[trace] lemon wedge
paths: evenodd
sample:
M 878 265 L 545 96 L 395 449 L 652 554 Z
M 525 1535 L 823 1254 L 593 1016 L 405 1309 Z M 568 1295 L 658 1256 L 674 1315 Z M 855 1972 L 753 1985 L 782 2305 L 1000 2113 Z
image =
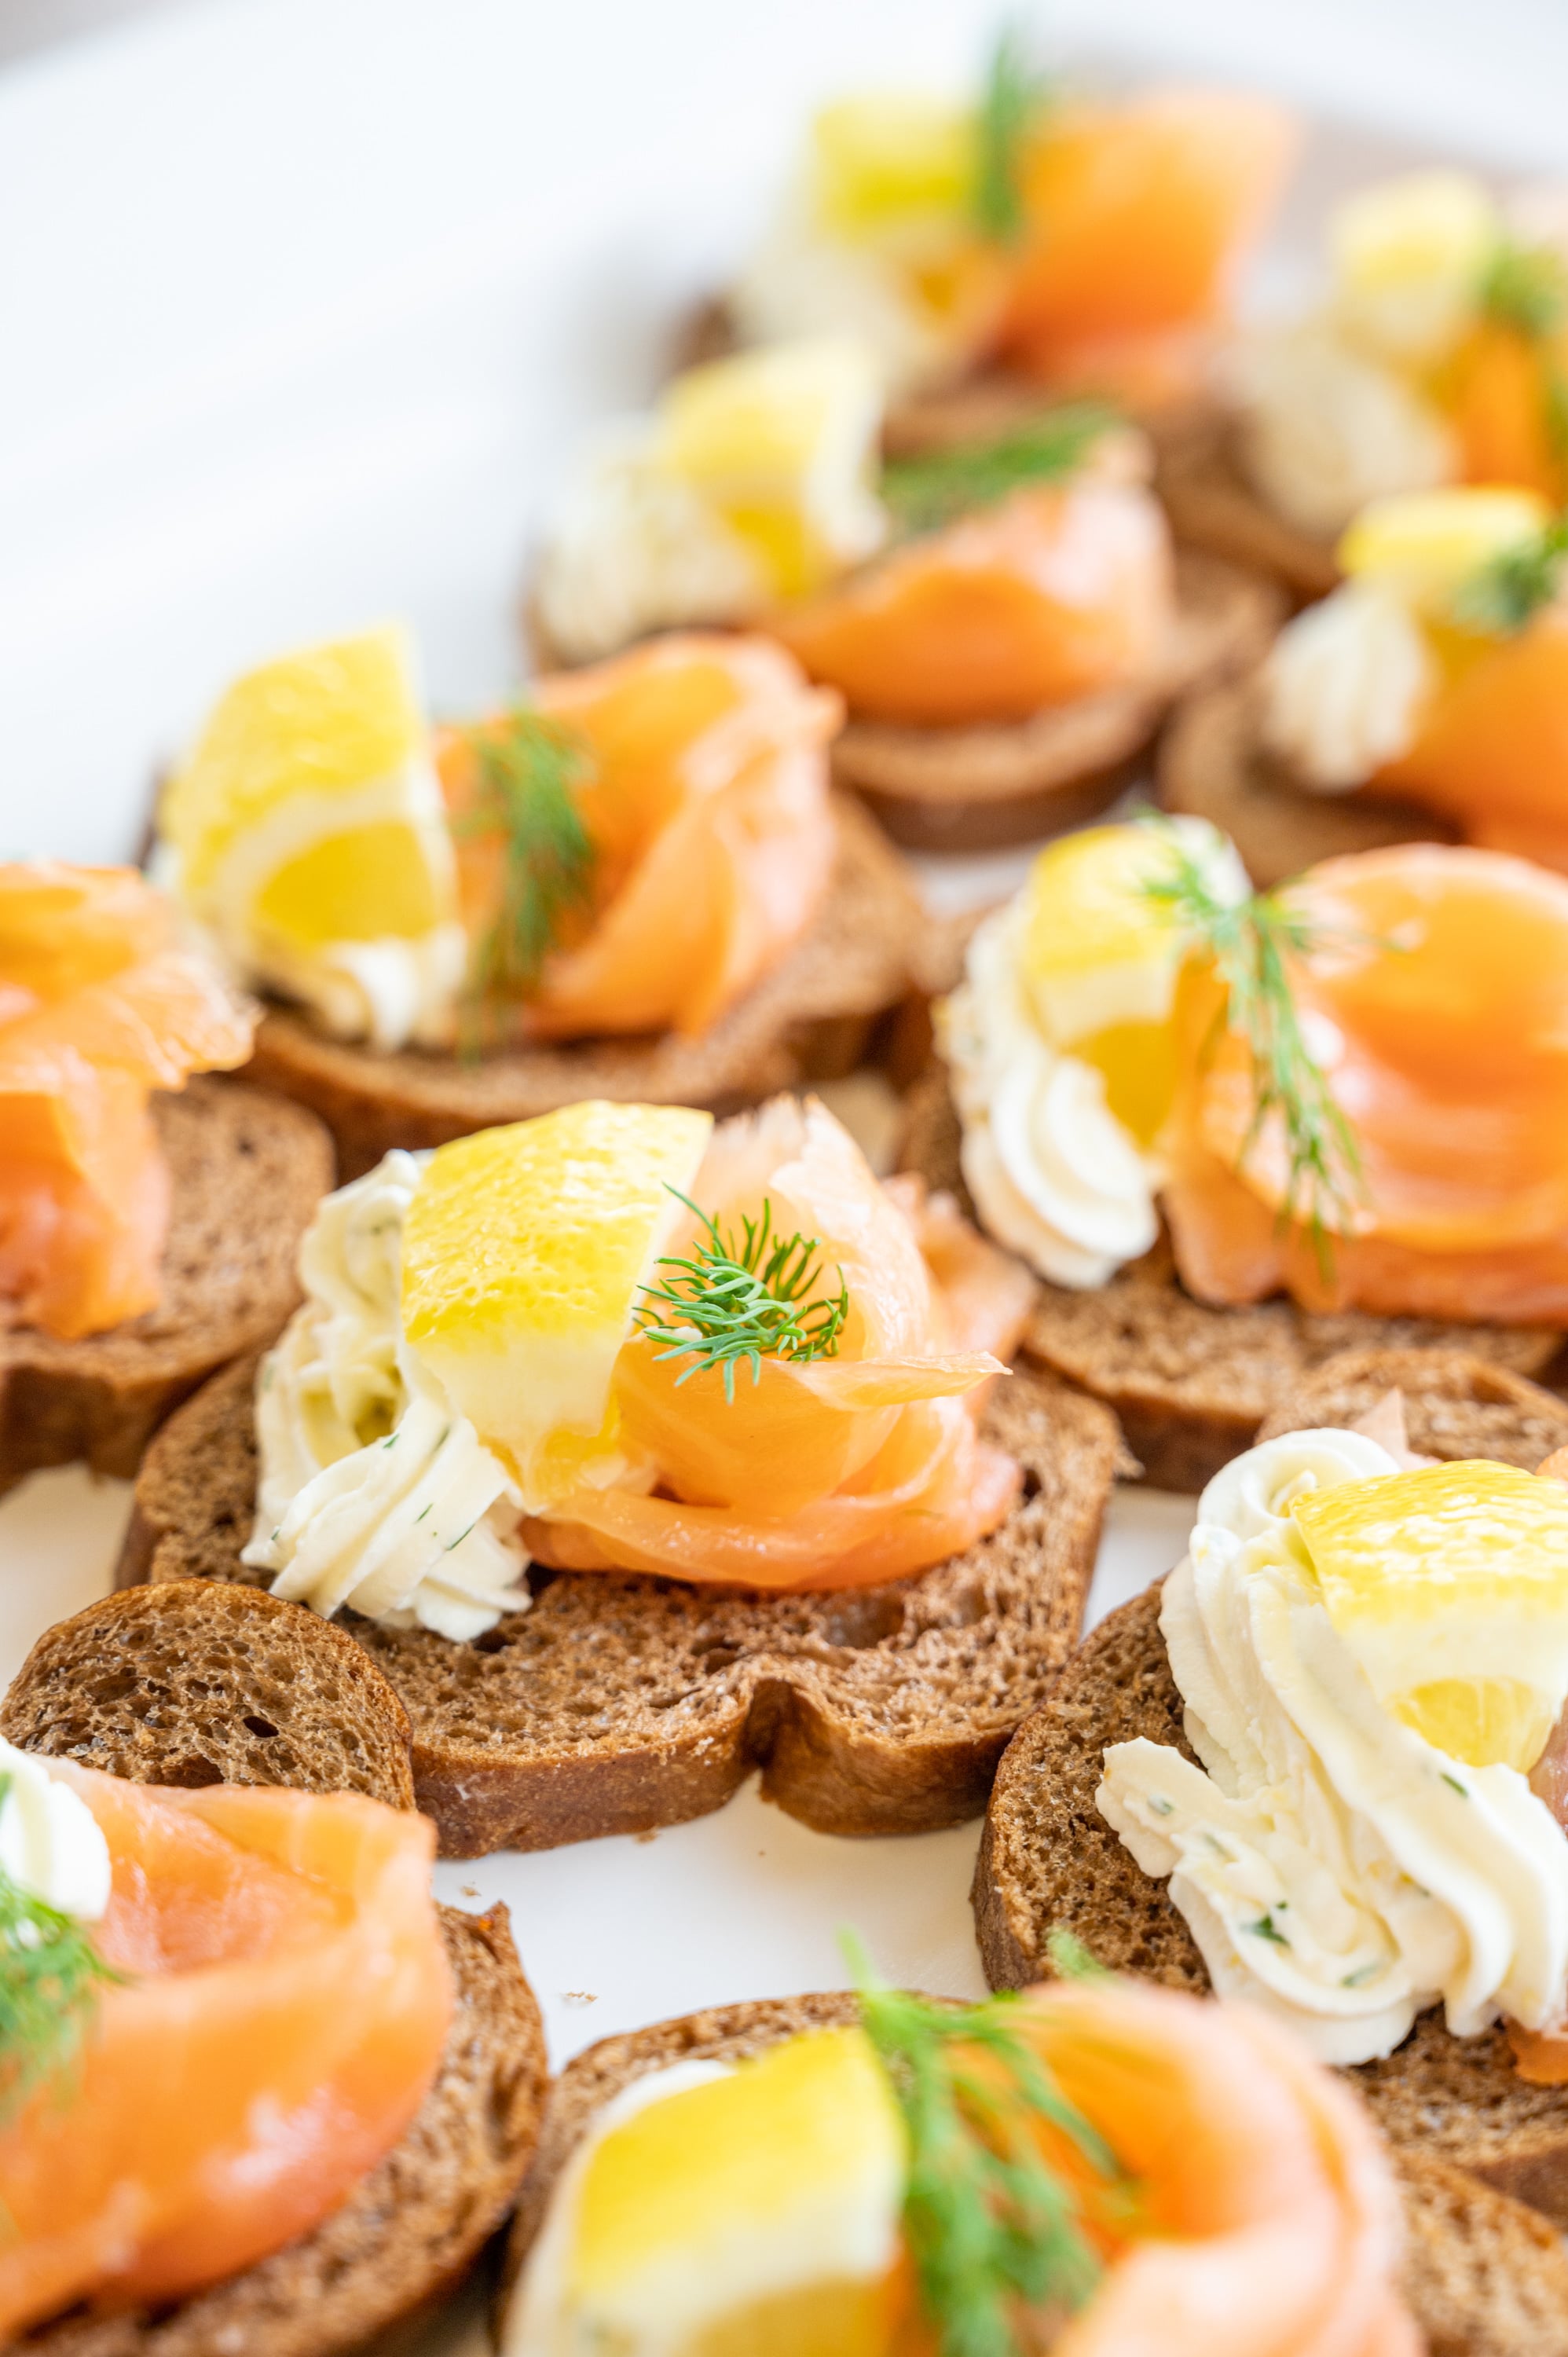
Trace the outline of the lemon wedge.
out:
M 976 142 L 972 112 L 929 95 L 886 91 L 848 98 L 822 110 L 812 124 L 809 184 L 816 219 L 830 234 L 853 242 L 870 241 L 936 221 L 962 220 L 974 178 Z
M 671 1189 L 690 1192 L 714 1125 L 712 1114 L 689 1109 L 590 1101 L 521 1124 L 485 1131 L 438 1147 L 426 1166 L 405 1215 L 401 1286 L 403 1337 L 482 1439 L 511 1463 L 530 1511 L 542 1512 L 585 1480 L 609 1478 L 617 1468 L 611 1383 L 615 1360 L 629 1330 L 636 1300 L 682 1210 Z
M 1452 1758 L 1477 1767 L 1500 1762 L 1526 1772 L 1539 1757 L 1568 1696 L 1568 1489 L 1508 1466 L 1478 1459 L 1343 1484 L 1297 1497 L 1292 1506 L 1332 1624 L 1351 1650 L 1385 1708 Z
M 1475 289 L 1498 239 L 1498 222 L 1496 206 L 1478 180 L 1460 172 L 1436 170 L 1402 176 L 1373 186 L 1348 198 L 1337 208 L 1330 225 L 1330 245 L 1338 282 L 1352 293 L 1380 292 L 1417 282 L 1455 281 Z
M 1036 1017 L 1049 1042 L 1102 1072 L 1108 1105 L 1140 1143 L 1151 1141 L 1168 1112 L 1176 1077 L 1171 1017 L 1187 942 L 1179 920 L 1171 908 L 1150 896 L 1148 887 L 1172 872 L 1172 834 L 1137 824 L 1097 828 L 1062 838 L 1037 855 L 1023 889 L 1019 966 Z M 1201 820 L 1173 821 L 1176 840 L 1198 861 L 1212 889 L 1223 899 L 1242 899 L 1249 888 L 1227 839 Z
M 575 2178 L 564 2250 L 551 2254 L 549 2226 L 534 2262 L 529 2331 L 506 2337 L 508 2357 L 534 2357 L 565 2346 L 612 2349 L 631 2357 L 741 2357 L 810 2350 L 815 2357 L 886 2357 L 892 2345 L 892 2279 L 898 2255 L 907 2140 L 895 2099 L 863 2031 L 848 2029 L 806 2032 L 730 2071 L 659 2096 L 652 2086 L 631 2115 L 606 2124 Z
M 1481 568 L 1536 538 L 1549 519 L 1548 504 L 1534 493 L 1503 489 L 1462 488 L 1385 498 L 1369 503 L 1342 537 L 1337 559 L 1348 576 L 1381 585 L 1412 609 L 1433 619 L 1446 619 L 1455 594 Z
M 655 466 L 690 487 L 751 553 L 773 597 L 804 595 L 877 548 L 886 533 L 886 517 L 874 490 L 883 404 L 879 369 L 869 350 L 849 339 L 822 338 L 740 353 L 686 371 L 669 385 L 657 412 L 650 456 Z

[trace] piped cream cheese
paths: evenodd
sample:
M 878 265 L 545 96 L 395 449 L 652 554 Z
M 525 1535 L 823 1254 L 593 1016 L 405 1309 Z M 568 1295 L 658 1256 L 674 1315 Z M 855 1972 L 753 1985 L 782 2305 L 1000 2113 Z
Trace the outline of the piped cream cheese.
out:
M 84 1800 L 63 1780 L 50 1775 L 43 1760 L 0 1740 L 0 1868 L 21 1891 L 59 1912 L 83 1921 L 96 1921 L 106 1912 L 111 1894 L 112 1863 L 107 1840 Z
M 1227 1467 L 1203 1494 L 1189 1554 L 1166 1582 L 1160 1620 L 1190 1742 L 1203 1766 L 1147 1739 L 1109 1747 L 1097 1804 L 1145 1872 L 1168 1881 L 1220 1993 L 1246 1996 L 1288 2019 L 1321 2060 L 1349 2064 L 1391 2052 L 1423 2007 L 1441 2000 L 1455 2035 L 1476 2035 L 1503 2013 L 1531 2029 L 1557 2027 L 1568 2004 L 1568 1837 L 1515 1767 L 1473 1765 L 1444 1754 L 1383 1707 L 1350 1641 L 1336 1631 L 1290 1504 L 1301 1492 L 1398 1472 L 1397 1460 L 1374 1440 L 1351 1431 L 1310 1431 L 1262 1444 Z
M 1271 650 L 1262 675 L 1264 741 L 1286 760 L 1302 782 L 1326 793 L 1349 791 L 1411 749 L 1421 713 L 1437 685 L 1437 667 L 1419 619 L 1391 588 L 1374 581 L 1349 581 L 1287 624 Z

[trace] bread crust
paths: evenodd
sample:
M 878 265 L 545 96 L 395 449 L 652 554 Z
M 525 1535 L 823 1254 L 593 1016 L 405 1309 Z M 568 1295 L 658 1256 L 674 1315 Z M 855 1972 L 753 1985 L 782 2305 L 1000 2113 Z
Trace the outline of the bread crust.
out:
M 835 805 L 840 853 L 829 892 L 807 931 L 775 968 L 704 1034 L 690 1040 L 675 1034 L 542 1044 L 475 1060 L 410 1049 L 390 1054 L 326 1037 L 296 1013 L 274 1007 L 262 1020 L 251 1071 L 259 1081 L 316 1111 L 334 1134 L 342 1179 L 360 1175 L 391 1148 L 432 1146 L 486 1126 L 523 1120 L 586 1098 L 697 1105 L 726 1114 L 806 1082 L 841 1077 L 862 1060 L 877 1025 L 914 993 L 924 914 L 912 877 L 883 834 L 858 805 L 840 797 Z
M 1562 1337 L 1547 1328 L 1461 1327 L 1417 1318 L 1381 1318 L 1355 1311 L 1312 1316 L 1283 1299 L 1225 1310 L 1198 1303 L 1180 1288 L 1168 1243 L 1162 1240 L 1151 1253 L 1117 1274 L 1101 1288 L 1079 1292 L 1044 1283 L 1025 1341 L 1026 1352 L 1055 1373 L 1102 1399 L 1113 1409 L 1150 1485 L 1187 1493 L 1198 1492 L 1227 1460 L 1252 1443 L 1261 1422 L 1319 1365 L 1348 1349 L 1457 1351 L 1523 1376 L 1542 1372 L 1562 1349 Z M 961 1131 L 945 1070 L 938 1060 L 906 1099 L 900 1162 L 958 1197 L 968 1216 L 976 1217 L 959 1164 Z
M 1207 552 L 1277 581 L 1301 603 L 1328 594 L 1341 578 L 1332 544 L 1305 533 L 1269 508 L 1251 484 L 1238 459 L 1236 425 L 1219 405 L 1189 412 L 1177 429 L 1159 438 L 1156 483 L 1179 544 Z
M 0 1494 L 35 1470 L 84 1458 L 95 1472 L 126 1478 L 134 1475 L 150 1436 L 171 1410 L 223 1364 L 274 1333 L 298 1298 L 295 1265 L 298 1244 L 321 1197 L 334 1184 L 331 1141 L 320 1123 L 301 1107 L 226 1080 L 196 1079 L 182 1094 L 155 1094 L 151 1108 L 173 1185 L 162 1300 L 156 1308 L 100 1335 L 68 1342 L 29 1327 L 0 1324 Z
M 1197 1992 L 1210 1986 L 1200 1955 L 1164 1883 L 1145 1877 L 1093 1803 L 1106 1747 L 1143 1736 L 1194 1759 L 1159 1625 L 1159 1582 L 1101 1622 L 1062 1674 L 1046 1704 L 1018 1730 L 998 1770 L 977 1862 L 972 1896 L 981 1955 L 993 1987 L 1015 1986 L 1052 1975 L 1047 1939 L 1053 1929 L 1070 1931 L 1101 1964 Z M 1530 2086 L 1517 2076 L 1506 2035 L 1498 2028 L 1466 2040 L 1450 2036 L 1437 2009 L 1423 2014 L 1393 2055 L 1348 2071 L 1393 2146 L 1436 2158 L 1563 2224 L 1568 2223 L 1568 2091 Z
M 678 1823 L 720 1807 L 758 1766 L 766 1795 L 817 1830 L 851 1836 L 932 1830 L 980 1813 L 1003 1748 L 1076 1642 L 1109 1492 L 1122 1458 L 1114 1418 L 1098 1404 L 1046 1376 L 1018 1373 L 998 1387 L 986 1411 L 988 1431 L 1026 1467 L 1026 1494 L 1003 1527 L 963 1555 L 906 1581 L 836 1593 L 774 1597 L 639 1577 L 534 1572 L 534 1602 L 468 1646 L 347 1616 L 344 1623 L 385 1673 L 411 1713 L 418 1803 L 436 1819 L 445 1855 L 473 1857 L 501 1846 L 525 1850 Z M 198 1577 L 265 1584 L 238 1560 L 251 1526 L 256 1478 L 252 1365 L 222 1373 L 180 1412 L 145 1464 L 119 1577 L 123 1583 Z

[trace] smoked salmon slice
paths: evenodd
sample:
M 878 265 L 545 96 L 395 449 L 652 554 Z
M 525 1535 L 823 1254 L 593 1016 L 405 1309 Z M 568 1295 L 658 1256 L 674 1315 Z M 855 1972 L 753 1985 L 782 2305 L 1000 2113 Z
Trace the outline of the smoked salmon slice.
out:
M 524 1542 L 539 1560 L 564 1568 L 641 1570 L 776 1588 L 851 1586 L 902 1577 L 963 1550 L 1006 1516 L 1022 1480 L 1016 1463 L 976 1432 L 976 1394 L 1015 1347 L 1034 1291 L 1016 1264 L 961 1225 L 950 1204 L 879 1185 L 846 1133 L 819 1103 L 783 1099 L 716 1128 L 695 1182 L 693 1200 L 731 1234 L 768 1207 L 774 1234 L 816 1237 L 820 1297 L 846 1287 L 850 1305 L 835 1354 L 801 1361 L 773 1356 L 725 1372 L 669 1352 L 670 1334 L 634 1333 L 617 1359 L 613 1394 L 619 1442 L 631 1469 L 616 1487 L 578 1489 L 557 1508 L 524 1524 Z M 673 1260 L 690 1255 L 699 1240 L 698 1221 L 689 1216 L 666 1250 Z
M 854 715 L 921 726 L 1011 721 L 1148 673 L 1163 657 L 1172 617 L 1171 556 L 1167 532 L 1158 505 L 1137 487 L 1092 479 L 1018 490 L 1003 502 L 904 545 L 818 596 L 779 614 L 771 627 L 812 678 L 840 691 Z
M 1548 607 L 1515 636 L 1477 644 L 1438 687 L 1408 752 L 1379 773 L 1375 785 L 1408 796 L 1453 820 L 1467 841 L 1481 847 L 1509 852 L 1568 873 L 1568 613 Z
M 17 1318 L 69 1340 L 102 1330 L 156 1306 L 169 1211 L 168 1180 L 147 1111 L 152 1089 L 178 1089 L 191 1071 L 234 1067 L 249 1057 L 253 1019 L 209 969 L 177 947 L 174 912 L 133 870 L 16 863 L 0 866 L 0 1301 Z
M 1277 1120 L 1245 1151 L 1256 1102 L 1249 1050 L 1234 1033 L 1212 1046 L 1213 999 L 1195 982 L 1164 1200 L 1182 1280 L 1198 1298 L 1225 1305 L 1257 1300 L 1283 1287 L 1306 1308 L 1355 1307 L 1387 1315 L 1568 1324 L 1568 879 L 1493 852 L 1417 844 L 1325 862 L 1289 888 L 1289 901 L 1318 936 L 1314 954 L 1291 961 L 1292 986 L 1307 1039 L 1357 1142 L 1364 1181 L 1346 1228 L 1323 1258 L 1298 1223 L 1281 1231 L 1288 1164 Z
M 611 661 L 536 683 L 532 701 L 587 757 L 572 793 L 593 848 L 585 900 L 567 912 L 555 946 L 514 1021 L 524 1036 L 543 1039 L 708 1028 L 772 966 L 809 924 L 830 881 L 837 841 L 829 802 L 825 748 L 842 720 L 837 698 L 808 685 L 792 659 L 767 639 L 681 632 L 658 639 Z M 437 739 L 436 759 L 456 828 L 465 922 L 476 940 L 494 922 L 505 848 L 498 834 L 467 832 L 477 785 L 472 734 L 452 731 Z
M 128 1978 L 104 1991 L 70 2077 L 38 2087 L 0 2127 L 0 2334 L 10 2335 L 81 2300 L 109 2308 L 173 2299 L 239 2271 L 316 2225 L 401 2137 L 433 2081 L 447 2031 L 453 1990 L 429 1887 L 435 1830 L 426 1820 L 354 1795 L 217 1786 L 191 1792 L 134 1785 L 59 1760 L 48 1770 L 73 1786 L 105 1833 L 114 1868 L 110 1910 L 96 1930 L 99 1953 Z

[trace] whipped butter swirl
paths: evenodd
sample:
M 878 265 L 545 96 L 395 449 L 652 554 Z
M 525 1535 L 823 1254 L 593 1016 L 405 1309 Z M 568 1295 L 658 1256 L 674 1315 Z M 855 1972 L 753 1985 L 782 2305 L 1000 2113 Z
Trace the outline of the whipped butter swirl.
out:
M 1521 1772 L 1506 1765 L 1471 1766 L 1444 1754 L 1383 1708 L 1352 1649 L 1333 1627 L 1289 1504 L 1303 1491 L 1396 1472 L 1397 1459 L 1373 1439 L 1347 1430 L 1291 1434 L 1256 1448 L 1228 1466 L 1204 1491 L 1188 1555 L 1166 1581 L 1160 1620 L 1197 1766 L 1173 1749 L 1143 1739 L 1109 1747 L 1096 1802 L 1144 1872 L 1168 1880 L 1219 1993 L 1245 1996 L 1287 2019 L 1322 2061 L 1348 2065 L 1391 2052 L 1425 2007 L 1441 1999 L 1453 2032 L 1474 2036 L 1503 2013 L 1532 2029 L 1555 2028 L 1568 2002 L 1568 1837 Z
M 453 1411 L 434 1376 L 400 1338 L 402 1231 L 425 1157 L 393 1150 L 376 1168 L 324 1200 L 302 1246 L 299 1275 L 307 1297 L 259 1371 L 256 1412 L 261 1467 L 255 1531 L 242 1560 L 274 1573 L 272 1591 L 329 1615 L 344 1606 L 393 1627 L 424 1626 L 455 1641 L 471 1640 L 531 1600 L 520 1579 L 528 1560 L 516 1534 L 523 1501 L 509 1469 L 484 1446 L 471 1422 Z
M 86 1922 L 101 1919 L 108 1908 L 112 1881 L 112 1860 L 106 1838 L 87 1803 L 61 1777 L 51 1775 L 41 1760 L 0 1739 L 0 1868 L 19 1889 L 60 1913 Z
M 1415 737 L 1420 713 L 1437 684 L 1437 668 L 1420 622 L 1395 591 L 1373 581 L 1349 581 L 1287 624 L 1272 649 L 1262 675 L 1264 741 L 1289 762 L 1300 781 L 1326 793 L 1349 791 L 1408 751 Z
M 1359 350 L 1329 322 L 1255 337 L 1232 363 L 1233 386 L 1241 407 L 1241 453 L 1247 470 L 1271 506 L 1304 532 L 1331 540 L 1373 499 L 1430 490 L 1452 481 L 1458 468 L 1455 439 L 1441 414 L 1397 369 L 1374 354 Z

